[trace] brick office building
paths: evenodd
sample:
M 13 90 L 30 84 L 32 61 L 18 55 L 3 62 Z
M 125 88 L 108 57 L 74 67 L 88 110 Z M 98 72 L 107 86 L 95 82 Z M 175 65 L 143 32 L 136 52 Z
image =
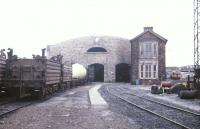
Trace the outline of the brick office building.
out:
M 166 76 L 165 53 L 165 46 L 167 42 L 167 40 L 158 34 L 153 31 L 153 27 L 144 27 L 144 32 L 143 32 L 131 40 L 130 39 L 131 45 L 131 81 L 132 83 L 137 82 L 138 79 L 142 84 L 151 84 L 160 83 L 160 81 L 165 80 Z

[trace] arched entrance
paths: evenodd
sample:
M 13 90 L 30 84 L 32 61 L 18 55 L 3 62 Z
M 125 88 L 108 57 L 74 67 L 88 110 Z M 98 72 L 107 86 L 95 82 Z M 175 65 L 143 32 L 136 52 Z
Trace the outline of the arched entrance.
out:
M 87 71 L 85 67 L 81 64 L 76 63 L 72 65 L 72 77 L 75 78 L 81 78 L 81 79 L 86 77 L 87 73 Z
M 116 67 L 116 82 L 130 82 L 130 66 L 129 65 L 125 63 L 120 63 L 122 64 L 117 64 Z
M 90 81 L 95 82 L 103 82 L 104 80 L 104 66 L 102 64 L 94 63 L 96 64 L 92 64 L 88 66 L 88 72 Z

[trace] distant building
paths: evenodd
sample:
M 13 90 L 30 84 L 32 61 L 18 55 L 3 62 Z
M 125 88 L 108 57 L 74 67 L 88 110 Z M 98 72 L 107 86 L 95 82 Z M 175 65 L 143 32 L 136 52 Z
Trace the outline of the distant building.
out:
M 188 66 L 184 66 L 180 67 L 181 72 L 194 72 L 194 66 L 192 65 L 186 65 Z
M 166 78 L 169 79 L 170 79 L 171 76 L 173 72 L 180 72 L 180 68 L 178 67 L 166 67 Z
M 178 73 L 182 74 L 181 75 L 181 80 L 187 80 L 189 74 L 190 77 L 193 77 L 194 75 L 194 66 L 192 65 L 186 65 L 188 66 L 174 67 L 166 67 L 166 71 L 167 79 L 171 79 L 170 78 L 173 73 L 173 72 Z
M 144 32 L 143 32 L 131 40 L 131 82 L 133 83 L 138 81 L 136 80 L 140 80 L 140 83 L 145 84 L 150 84 L 161 83 L 159 82 L 166 79 L 166 74 L 165 51 L 165 46 L 167 42 L 167 39 L 164 38 L 158 34 L 153 31 L 153 27 L 144 27 Z

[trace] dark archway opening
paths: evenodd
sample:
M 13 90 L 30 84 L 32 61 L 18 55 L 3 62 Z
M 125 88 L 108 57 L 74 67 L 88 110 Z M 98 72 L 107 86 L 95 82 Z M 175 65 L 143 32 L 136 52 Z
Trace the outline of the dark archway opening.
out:
M 89 81 L 96 82 L 103 82 L 104 80 L 104 66 L 101 64 L 96 63 L 94 64 L 89 65 L 88 70 L 89 77 Z
M 100 47 L 94 47 L 89 49 L 88 48 L 87 52 L 106 52 L 108 51 L 104 48 Z
M 117 64 L 116 67 L 116 82 L 130 82 L 130 66 L 129 65 L 125 63 L 120 63 L 122 64 Z

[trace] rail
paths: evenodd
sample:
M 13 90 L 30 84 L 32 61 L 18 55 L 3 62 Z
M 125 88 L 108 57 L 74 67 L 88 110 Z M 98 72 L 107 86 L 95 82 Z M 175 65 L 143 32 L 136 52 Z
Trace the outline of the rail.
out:
M 156 116 L 164 119 L 178 126 L 179 126 L 184 129 L 191 129 L 191 128 L 183 124 L 168 118 L 157 113 L 143 107 L 138 105 L 135 103 L 133 103 L 133 102 L 122 97 L 121 96 L 111 92 L 107 86 L 107 89 L 108 93 L 116 97 L 117 98 L 121 99 L 121 100 L 126 102 L 127 103 L 136 107 L 147 112 Z

